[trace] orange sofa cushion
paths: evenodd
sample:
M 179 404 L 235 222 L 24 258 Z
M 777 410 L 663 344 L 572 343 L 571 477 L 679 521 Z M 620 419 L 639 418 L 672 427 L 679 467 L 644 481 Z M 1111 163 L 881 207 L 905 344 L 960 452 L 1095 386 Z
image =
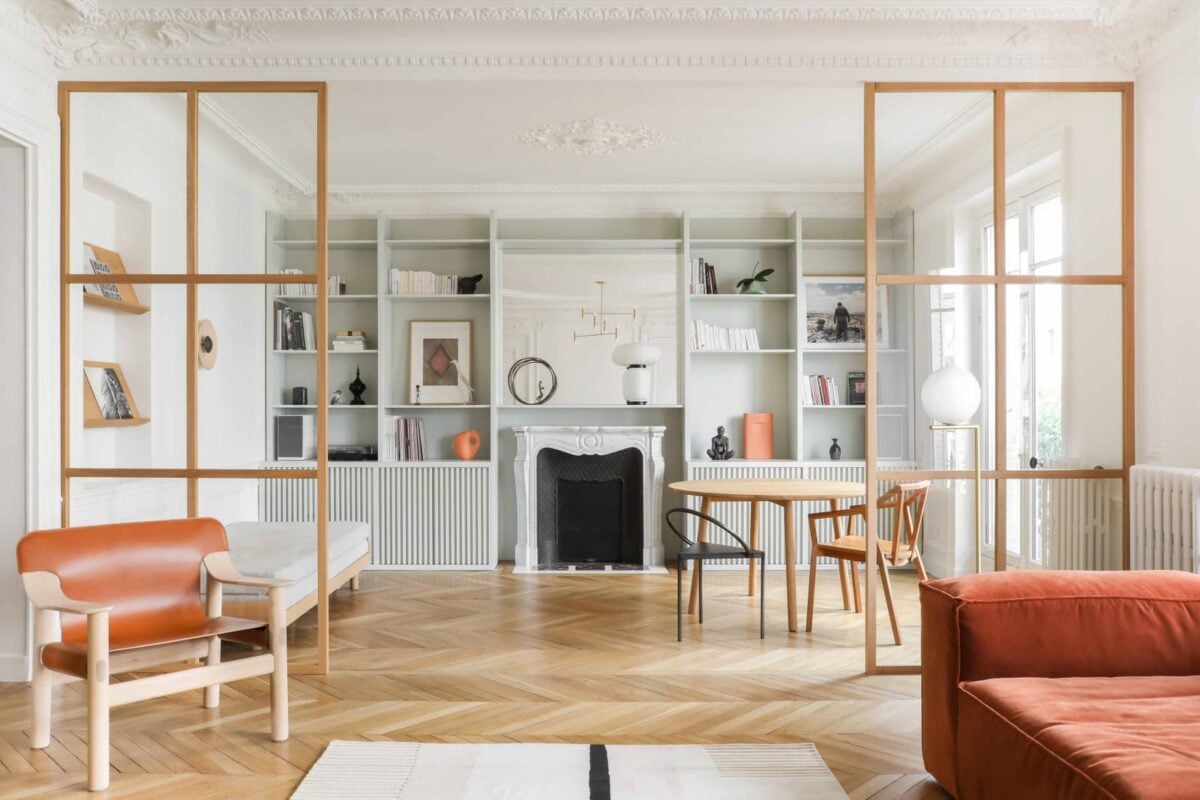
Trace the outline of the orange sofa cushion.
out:
M 1200 676 L 1135 676 L 1071 678 L 1001 678 L 963 683 L 958 738 L 960 757 L 958 796 L 964 798 L 1099 798 L 1125 800 L 1186 800 L 1200 795 Z
M 969 757 L 959 749 L 961 683 L 998 678 L 1040 677 L 1044 678 L 1200 675 L 1200 575 L 1163 571 L 1127 572 L 1094 572 L 1016 571 L 931 581 L 921 584 L 922 626 L 922 705 L 923 749 L 926 767 L 950 793 L 959 796 L 960 763 Z M 1019 772 L 1018 764 L 993 747 L 988 749 Z

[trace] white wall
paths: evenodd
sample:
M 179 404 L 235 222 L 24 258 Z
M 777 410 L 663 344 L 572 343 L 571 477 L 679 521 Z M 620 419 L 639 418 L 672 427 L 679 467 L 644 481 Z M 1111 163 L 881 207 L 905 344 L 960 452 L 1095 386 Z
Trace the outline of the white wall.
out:
M 1200 416 L 1196 411 L 1200 388 L 1200 375 L 1195 356 L 1200 338 L 1200 259 L 1197 246 L 1197 226 L 1200 214 L 1200 31 L 1192 24 L 1176 50 L 1165 53 L 1136 79 L 1136 265 L 1137 461 L 1200 468 Z
M 0 426 L 0 450 L 6 457 L 0 461 L 0 576 L 0 618 L 6 622 L 0 627 L 0 680 L 24 673 L 24 653 L 28 629 L 25 597 L 20 581 L 15 579 L 16 563 L 15 543 L 29 523 L 27 497 L 26 426 L 20 423 L 26 419 L 26 317 L 24 304 L 16 301 L 26 297 L 27 235 L 28 214 L 27 201 L 26 149 L 0 135 L 0 249 L 0 297 L 5 299 L 5 310 L 0 316 L 0 375 L 4 375 L 6 424 Z

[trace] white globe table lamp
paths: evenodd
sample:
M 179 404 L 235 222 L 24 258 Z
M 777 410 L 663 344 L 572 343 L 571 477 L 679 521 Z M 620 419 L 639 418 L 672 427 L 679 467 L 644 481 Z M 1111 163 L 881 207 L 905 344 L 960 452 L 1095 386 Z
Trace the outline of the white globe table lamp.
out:
M 660 348 L 651 344 L 637 342 L 618 345 L 612 353 L 612 359 L 615 364 L 626 367 L 623 379 L 623 393 L 628 405 L 646 405 L 651 398 L 652 382 L 649 367 L 661 361 L 662 353 Z
M 976 512 L 975 537 L 975 564 L 977 573 L 982 572 L 982 513 L 981 428 L 979 424 L 968 423 L 979 409 L 981 400 L 981 387 L 974 375 L 966 370 L 953 366 L 948 366 L 936 370 L 926 378 L 921 389 L 921 404 L 932 423 L 929 428 L 933 431 L 949 431 L 968 430 L 974 433 L 975 508 Z

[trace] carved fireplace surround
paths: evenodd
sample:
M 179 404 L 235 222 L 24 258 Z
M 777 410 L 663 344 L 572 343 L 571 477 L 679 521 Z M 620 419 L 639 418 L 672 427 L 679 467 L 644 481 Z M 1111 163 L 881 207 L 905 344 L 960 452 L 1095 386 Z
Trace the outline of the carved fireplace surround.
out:
M 640 453 L 642 461 L 642 572 L 665 572 L 660 522 L 664 465 L 662 448 L 665 426 L 513 426 L 518 445 L 514 465 L 517 502 L 517 537 L 514 573 L 533 573 L 546 566 L 539 563 L 538 510 L 538 454 L 545 448 L 573 455 L 605 455 L 633 448 Z

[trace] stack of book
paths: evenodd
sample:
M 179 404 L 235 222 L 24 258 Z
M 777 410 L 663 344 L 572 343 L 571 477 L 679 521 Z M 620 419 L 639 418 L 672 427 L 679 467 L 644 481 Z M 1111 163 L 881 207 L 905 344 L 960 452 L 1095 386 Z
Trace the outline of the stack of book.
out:
M 278 284 L 278 293 L 283 296 L 306 297 L 316 297 L 316 284 Z M 331 274 L 328 278 L 328 295 L 337 296 L 345 294 L 347 285 L 343 276 Z M 299 269 L 286 268 L 278 270 L 280 275 L 296 275 L 311 274 Z
M 363 352 L 366 348 L 366 339 L 364 331 L 350 330 L 338 331 L 332 341 L 332 350 L 335 352 Z
M 314 319 L 311 313 L 295 310 L 282 301 L 276 300 L 274 304 L 273 346 L 275 350 L 316 350 Z
M 427 456 L 425 427 L 421 418 L 393 416 L 385 417 L 381 449 L 383 459 L 389 461 L 425 461 Z
M 699 320 L 693 320 L 691 334 L 691 350 L 755 351 L 760 349 L 756 328 L 726 328 Z
M 806 406 L 833 406 L 842 404 L 837 384 L 833 377 L 825 375 L 805 375 L 801 382 L 802 404 Z
M 402 270 L 397 268 L 391 268 L 388 275 L 388 292 L 392 294 L 407 295 L 453 295 L 458 293 L 458 275 L 442 275 L 427 271 Z
M 690 267 L 690 294 L 719 294 L 715 270 L 715 265 L 700 257 L 692 257 Z

